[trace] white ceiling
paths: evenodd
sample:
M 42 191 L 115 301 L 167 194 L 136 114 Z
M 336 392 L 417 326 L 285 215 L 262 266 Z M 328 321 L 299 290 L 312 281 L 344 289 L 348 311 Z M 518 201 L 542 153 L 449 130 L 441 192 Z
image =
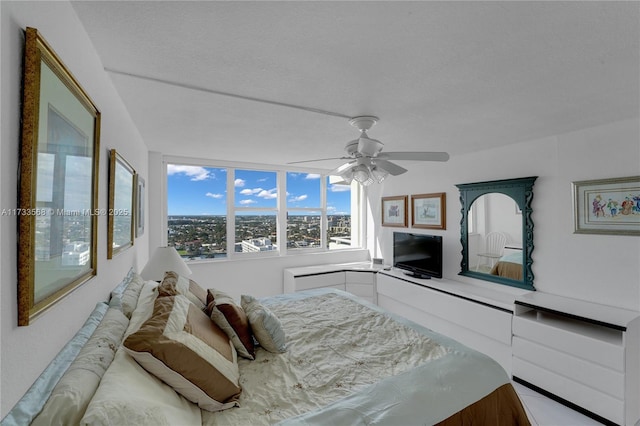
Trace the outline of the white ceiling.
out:
M 448 151 L 452 156 L 483 149 L 545 137 L 640 115 L 640 2 L 495 2 L 303 1 L 299 2 L 183 1 L 73 1 L 73 5 L 150 151 L 212 159 L 279 164 L 293 161 L 342 156 L 345 143 L 359 134 L 348 123 L 348 116 L 377 115 L 382 119 L 368 134 L 384 142 L 386 151 Z M 326 161 L 307 164 L 329 170 L 342 162 Z M 326 114 L 282 105 L 306 107 L 332 113 Z

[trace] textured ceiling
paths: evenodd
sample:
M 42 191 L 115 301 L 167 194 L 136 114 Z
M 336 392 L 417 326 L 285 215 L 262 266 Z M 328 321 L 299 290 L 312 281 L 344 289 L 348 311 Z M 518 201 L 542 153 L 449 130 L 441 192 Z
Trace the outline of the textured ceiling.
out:
M 640 84 L 640 2 L 382 2 L 271 2 L 73 1 L 75 9 L 149 149 L 175 155 L 276 164 L 309 159 L 342 156 L 345 143 L 358 135 L 348 123 L 348 116 L 377 115 L 382 119 L 368 134 L 384 142 L 386 151 L 447 151 L 453 155 L 530 140 L 623 119 L 639 116 Z M 307 165 L 329 169 L 341 162 L 324 161 Z M 291 108 L 288 104 L 322 111 Z

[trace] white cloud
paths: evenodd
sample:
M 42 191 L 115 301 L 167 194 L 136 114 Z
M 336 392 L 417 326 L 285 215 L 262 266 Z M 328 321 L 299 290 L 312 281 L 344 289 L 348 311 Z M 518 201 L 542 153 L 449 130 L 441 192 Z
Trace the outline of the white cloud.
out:
M 319 174 L 314 174 L 310 173 L 305 176 L 306 181 L 307 180 L 311 180 L 320 179 L 321 177 L 321 175 Z
M 247 205 L 256 203 L 256 201 L 255 200 L 245 199 L 246 200 L 241 200 L 240 199 L 239 204 L 243 205 Z
M 242 179 L 235 179 L 234 184 L 235 187 L 244 187 L 246 181 Z
M 290 201 L 293 202 L 297 202 L 306 200 L 308 197 L 307 193 L 299 196 L 290 198 Z
M 351 189 L 350 185 L 339 185 L 333 184 L 329 186 L 329 191 L 334 192 L 346 192 L 351 190 Z
M 203 167 L 197 166 L 179 165 L 169 164 L 167 167 L 167 174 L 170 176 L 178 174 L 183 174 L 191 178 L 190 181 L 201 181 L 215 177 L 208 170 Z
M 205 196 L 216 199 L 220 199 L 224 197 L 224 194 L 216 194 L 209 192 L 205 194 Z
M 261 198 L 268 199 L 273 199 L 277 198 L 277 188 L 272 188 L 274 189 L 266 190 L 262 190 L 256 194 L 256 196 Z

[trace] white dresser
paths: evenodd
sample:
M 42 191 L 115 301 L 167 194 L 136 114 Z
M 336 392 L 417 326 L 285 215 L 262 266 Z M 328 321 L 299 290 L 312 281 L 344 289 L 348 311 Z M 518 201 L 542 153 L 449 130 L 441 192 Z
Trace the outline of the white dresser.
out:
M 515 294 L 485 287 L 472 285 L 447 279 L 422 279 L 410 277 L 400 270 L 395 269 L 381 271 L 377 278 L 378 305 L 390 311 L 458 341 L 488 355 L 500 363 L 509 375 L 511 371 L 511 328 Z
M 512 349 L 513 353 L 512 368 L 514 380 L 529 386 L 578 410 L 593 415 L 601 421 L 623 425 L 635 425 L 640 419 L 640 312 L 632 311 L 543 293 L 535 292 L 517 298 L 515 302 Z
M 284 292 L 289 293 L 317 288 L 334 288 L 346 291 L 362 298 L 372 303 L 377 303 L 376 279 L 376 272 L 383 268 L 383 265 L 375 265 L 370 262 L 355 262 L 354 263 L 315 265 L 306 267 L 290 268 L 284 270 Z

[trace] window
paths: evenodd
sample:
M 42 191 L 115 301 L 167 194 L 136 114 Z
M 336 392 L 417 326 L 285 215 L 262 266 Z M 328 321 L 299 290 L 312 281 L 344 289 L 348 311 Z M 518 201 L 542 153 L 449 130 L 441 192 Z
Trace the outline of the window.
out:
M 352 205 L 359 202 L 349 185 L 332 184 L 327 177 L 314 173 L 279 170 L 263 170 L 235 167 L 215 167 L 167 163 L 167 244 L 175 247 L 186 260 L 214 259 L 250 255 L 277 255 L 358 247 L 359 241 L 351 226 Z
M 270 252 L 278 250 L 277 225 L 278 198 L 277 173 L 273 171 L 236 170 L 233 182 L 234 192 L 235 252 L 240 253 Z
M 358 245 L 358 240 L 355 227 L 352 224 L 351 207 L 353 203 L 352 194 L 352 185 L 358 185 L 354 183 L 351 185 L 331 183 L 330 177 L 326 177 L 327 187 L 327 217 L 328 221 L 327 232 L 327 243 L 329 249 L 338 249 Z
M 169 246 L 174 246 L 181 256 L 187 259 L 205 259 L 227 257 L 227 169 L 222 169 L 197 166 L 167 164 L 167 242 Z
M 287 249 L 322 249 L 322 212 L 321 187 L 322 177 L 318 174 L 287 172 L 286 184 L 287 192 Z

